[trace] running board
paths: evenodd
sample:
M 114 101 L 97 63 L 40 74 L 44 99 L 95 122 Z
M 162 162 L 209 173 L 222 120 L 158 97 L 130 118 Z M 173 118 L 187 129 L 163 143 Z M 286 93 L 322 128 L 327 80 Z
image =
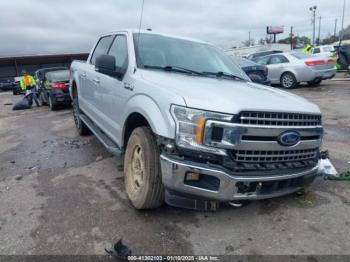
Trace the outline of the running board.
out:
M 106 148 L 110 153 L 116 156 L 121 156 L 123 153 L 116 143 L 115 143 L 98 128 L 87 116 L 81 113 L 79 117 L 86 125 L 90 130 L 100 141 Z

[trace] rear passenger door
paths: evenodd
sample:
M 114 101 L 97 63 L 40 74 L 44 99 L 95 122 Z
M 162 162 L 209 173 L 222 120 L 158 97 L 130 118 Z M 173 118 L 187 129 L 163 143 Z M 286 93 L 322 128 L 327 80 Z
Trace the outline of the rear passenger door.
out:
M 83 100 L 84 104 L 83 108 L 85 113 L 87 113 L 92 120 L 99 125 L 101 124 L 103 117 L 103 113 L 99 109 L 100 93 L 99 73 L 95 69 L 96 58 L 102 55 L 107 54 L 114 38 L 113 34 L 101 38 L 95 48 L 90 60 L 85 69 L 81 74 L 83 84 L 84 92 Z
M 103 125 L 106 130 L 106 132 L 119 146 L 121 141 L 117 140 L 122 132 L 122 127 L 120 123 L 120 117 L 127 100 L 133 93 L 129 90 L 125 89 L 125 81 L 127 81 L 127 72 L 121 78 L 100 74 L 99 75 L 100 86 L 99 91 L 99 97 L 100 101 L 98 102 L 99 110 L 104 113 Z M 122 68 L 123 73 L 127 71 L 129 62 L 127 34 L 117 34 L 107 54 L 115 57 L 116 63 L 116 68 Z
M 271 55 L 268 65 L 269 73 L 269 77 L 272 82 L 275 83 L 280 83 L 280 78 L 282 74 L 285 70 L 286 65 L 290 62 L 289 61 L 284 55 L 273 55 L 272 57 Z

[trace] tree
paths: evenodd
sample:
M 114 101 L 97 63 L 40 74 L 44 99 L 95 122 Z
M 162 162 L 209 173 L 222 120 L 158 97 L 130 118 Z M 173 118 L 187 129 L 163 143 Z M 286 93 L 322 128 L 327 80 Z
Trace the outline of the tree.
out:
M 305 36 L 295 36 L 294 38 L 293 36 L 293 41 L 294 45 L 299 46 L 304 46 L 311 43 L 311 39 Z M 291 38 L 290 36 L 284 39 L 279 40 L 278 43 L 285 44 L 291 44 Z
M 255 44 L 255 40 L 253 39 L 249 40 L 251 41 L 247 40 L 242 42 L 243 46 L 247 47 L 252 46 L 256 45 Z

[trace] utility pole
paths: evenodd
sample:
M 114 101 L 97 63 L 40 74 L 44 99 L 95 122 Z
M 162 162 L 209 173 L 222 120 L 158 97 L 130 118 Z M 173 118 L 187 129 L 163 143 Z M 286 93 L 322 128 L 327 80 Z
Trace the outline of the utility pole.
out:
M 249 48 L 251 45 L 251 32 L 249 30 Z
M 336 40 L 337 36 L 336 38 L 337 32 L 337 23 L 338 19 L 336 17 L 335 21 L 334 34 L 334 41 L 336 41 Z
M 344 0 L 343 5 L 343 9 L 342 20 L 342 24 L 341 31 L 342 29 L 340 37 L 340 41 L 339 45 L 341 45 L 342 39 L 343 41 L 344 31 L 344 19 L 345 11 L 346 1 Z
M 321 35 L 321 21 L 322 17 L 320 15 L 319 17 L 319 24 L 318 39 L 318 45 L 322 44 L 321 43 L 321 37 L 320 39 Z
M 315 46 L 315 32 L 316 14 L 317 6 L 312 6 L 314 7 L 310 7 L 309 9 L 312 13 L 312 17 L 313 29 L 313 38 L 312 45 Z
M 294 47 L 293 42 L 293 36 L 294 38 L 293 33 L 293 26 L 291 26 L 290 38 L 291 40 L 291 50 L 293 50 L 293 45 Z

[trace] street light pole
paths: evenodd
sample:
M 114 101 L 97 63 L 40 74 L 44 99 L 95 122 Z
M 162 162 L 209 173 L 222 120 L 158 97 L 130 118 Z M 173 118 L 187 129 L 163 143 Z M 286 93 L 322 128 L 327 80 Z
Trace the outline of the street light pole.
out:
M 337 29 L 337 23 L 338 19 L 335 19 L 335 23 L 334 32 L 334 41 L 336 41 L 336 37 L 337 31 L 336 33 Z
M 318 39 L 318 45 L 322 44 L 321 43 L 321 37 L 320 39 L 321 35 L 320 37 L 321 31 L 321 21 L 322 17 L 320 15 L 319 17 L 319 24 Z
M 314 47 L 315 45 L 315 31 L 316 15 L 317 6 L 312 6 L 314 7 L 310 7 L 309 9 L 313 14 L 312 18 L 313 28 L 313 39 L 312 43 Z
M 343 41 L 344 31 L 344 21 L 345 11 L 346 1 L 344 0 L 343 5 L 343 11 L 342 18 L 342 22 L 341 31 L 342 29 L 340 37 L 340 41 L 339 45 L 341 45 L 342 39 Z

